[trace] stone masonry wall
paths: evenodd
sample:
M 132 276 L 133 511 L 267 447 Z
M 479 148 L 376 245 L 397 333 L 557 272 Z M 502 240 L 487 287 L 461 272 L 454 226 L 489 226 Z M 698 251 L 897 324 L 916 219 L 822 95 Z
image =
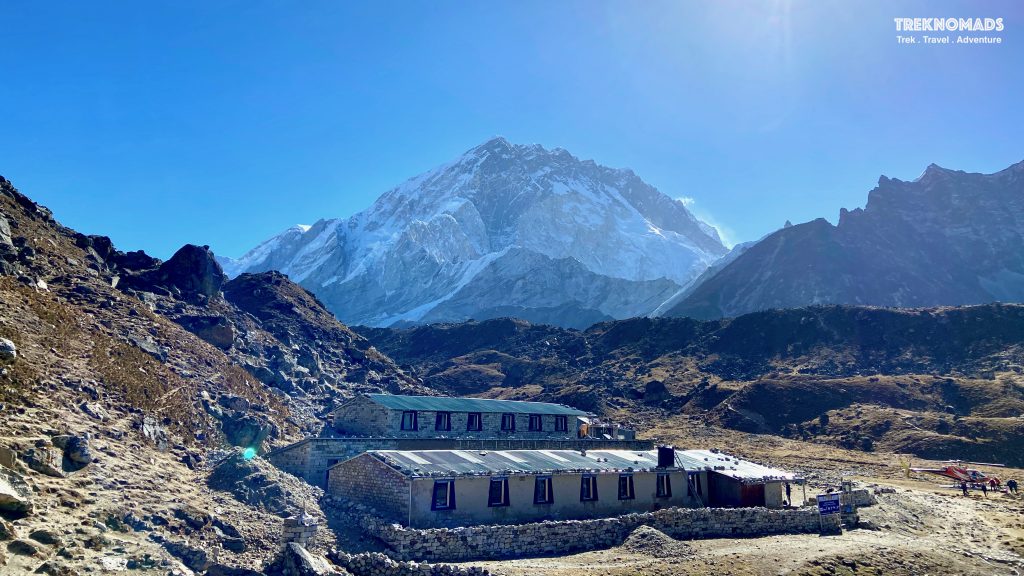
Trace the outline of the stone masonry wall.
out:
M 357 502 L 373 509 L 384 519 L 390 522 L 407 522 L 409 513 L 410 480 L 406 477 L 372 456 L 364 454 L 331 469 L 328 485 L 328 492 L 336 497 L 341 497 L 353 502 Z
M 331 561 L 356 576 L 488 576 L 491 572 L 479 567 L 465 567 L 442 564 L 434 564 L 396 561 L 381 553 L 371 553 L 351 554 L 337 550 L 331 552 L 328 556 Z
M 310 438 L 273 451 L 266 455 L 267 459 L 280 469 L 299 477 L 316 486 L 326 487 L 327 469 L 331 466 L 370 450 L 417 450 L 440 449 L 487 451 L 524 449 L 543 450 L 597 450 L 601 449 L 650 450 L 654 443 L 645 440 L 625 441 L 586 439 L 561 440 L 553 439 L 444 439 L 422 438 L 391 438 L 387 437 L 367 438 L 344 437 L 340 438 Z
M 514 525 L 494 525 L 447 529 L 411 529 L 385 522 L 368 515 L 362 517 L 361 524 L 364 530 L 385 542 L 391 549 L 394 557 L 403 560 L 422 560 L 451 562 L 562 554 L 613 547 L 621 544 L 632 531 L 642 525 L 651 526 L 676 539 L 757 536 L 773 534 L 835 532 L 841 528 L 839 514 L 820 517 L 816 509 L 808 508 L 797 510 L 771 510 L 764 508 L 708 508 L 696 509 L 670 508 L 654 512 L 627 515 L 606 519 L 548 522 Z

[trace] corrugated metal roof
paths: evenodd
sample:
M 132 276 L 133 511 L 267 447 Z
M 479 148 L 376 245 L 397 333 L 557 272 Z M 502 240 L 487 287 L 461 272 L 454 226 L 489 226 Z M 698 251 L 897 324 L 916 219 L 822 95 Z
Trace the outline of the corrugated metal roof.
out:
M 367 394 L 371 400 L 390 409 L 399 410 L 443 411 L 456 412 L 515 413 L 558 415 L 586 415 L 586 412 L 560 404 L 535 402 L 487 399 L 398 395 L 380 394 Z
M 643 451 L 613 450 L 591 450 L 584 453 L 574 450 L 516 450 L 494 451 L 450 450 L 374 450 L 367 453 L 409 476 L 443 476 L 447 477 L 475 475 L 556 473 L 561 472 L 609 472 L 653 470 L 657 465 L 657 450 Z M 793 480 L 797 477 L 792 473 L 767 467 L 718 452 L 707 450 L 680 450 L 676 449 L 676 467 L 691 471 L 705 470 L 712 471 L 746 482 L 770 480 Z
M 708 450 L 676 450 L 676 460 L 685 468 L 707 467 L 716 472 L 743 481 L 786 480 L 794 480 L 798 477 L 793 473 L 778 469 L 771 468 L 719 452 Z
M 623 471 L 627 469 L 646 470 L 655 468 L 657 463 L 657 451 L 595 450 L 584 453 L 572 450 L 518 450 L 496 451 L 433 450 L 413 451 L 377 450 L 367 452 L 409 476 L 452 476 L 592 471 L 597 472 Z

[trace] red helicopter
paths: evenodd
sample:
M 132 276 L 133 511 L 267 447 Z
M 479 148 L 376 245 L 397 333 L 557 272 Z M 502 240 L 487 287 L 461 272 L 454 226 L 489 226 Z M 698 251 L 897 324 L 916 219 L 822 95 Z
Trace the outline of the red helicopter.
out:
M 990 476 L 979 470 L 971 468 L 967 468 L 964 464 L 997 467 L 1006 467 L 1002 464 L 973 462 L 953 461 L 947 461 L 953 463 L 943 468 L 909 468 L 909 471 L 931 473 L 952 479 L 958 483 L 965 482 L 971 485 L 977 485 L 994 482 L 995 487 L 1001 486 L 1000 480 L 994 476 Z

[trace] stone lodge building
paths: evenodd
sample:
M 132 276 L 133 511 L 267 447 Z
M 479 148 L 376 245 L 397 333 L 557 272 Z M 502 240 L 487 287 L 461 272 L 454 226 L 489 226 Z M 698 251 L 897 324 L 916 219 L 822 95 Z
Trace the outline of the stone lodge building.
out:
M 688 470 L 678 466 L 671 447 L 648 451 L 610 450 L 519 450 L 497 451 L 439 450 L 409 451 L 378 450 L 368 452 L 334 466 L 328 471 L 328 491 L 333 495 L 370 506 L 384 519 L 410 527 L 423 528 L 535 522 L 544 520 L 601 518 L 673 507 L 702 507 L 708 484 L 708 470 L 702 469 Z
M 409 438 L 511 438 L 534 439 L 574 439 L 586 435 L 588 416 L 586 412 L 560 404 L 489 399 L 373 394 L 355 396 L 334 411 L 334 427 L 338 433 L 350 436 Z
M 802 482 L 793 474 L 709 450 L 676 450 L 671 447 L 660 447 L 656 450 L 516 450 L 494 451 L 451 450 L 373 450 L 329 468 L 326 488 L 331 495 L 370 506 L 385 520 L 416 528 L 451 527 L 490 524 L 513 524 L 551 520 L 586 519 L 617 516 L 637 512 L 648 512 L 670 507 L 782 507 L 785 482 Z
M 269 452 L 265 457 L 276 466 L 317 486 L 327 487 L 327 471 L 333 465 L 371 450 L 421 451 L 426 450 L 502 451 L 513 450 L 580 450 L 611 449 L 642 451 L 654 447 L 650 440 L 635 440 L 635 431 L 612 424 L 603 424 L 579 410 L 559 404 L 485 399 L 370 394 L 349 399 L 336 409 L 332 427 L 318 437 L 310 437 Z

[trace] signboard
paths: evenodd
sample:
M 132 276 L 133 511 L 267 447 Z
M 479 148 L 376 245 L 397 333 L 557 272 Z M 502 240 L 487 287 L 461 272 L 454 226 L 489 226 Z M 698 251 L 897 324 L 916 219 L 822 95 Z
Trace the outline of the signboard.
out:
M 840 512 L 840 493 L 834 493 L 830 494 L 817 495 L 816 499 L 820 515 L 825 515 L 836 514 Z

